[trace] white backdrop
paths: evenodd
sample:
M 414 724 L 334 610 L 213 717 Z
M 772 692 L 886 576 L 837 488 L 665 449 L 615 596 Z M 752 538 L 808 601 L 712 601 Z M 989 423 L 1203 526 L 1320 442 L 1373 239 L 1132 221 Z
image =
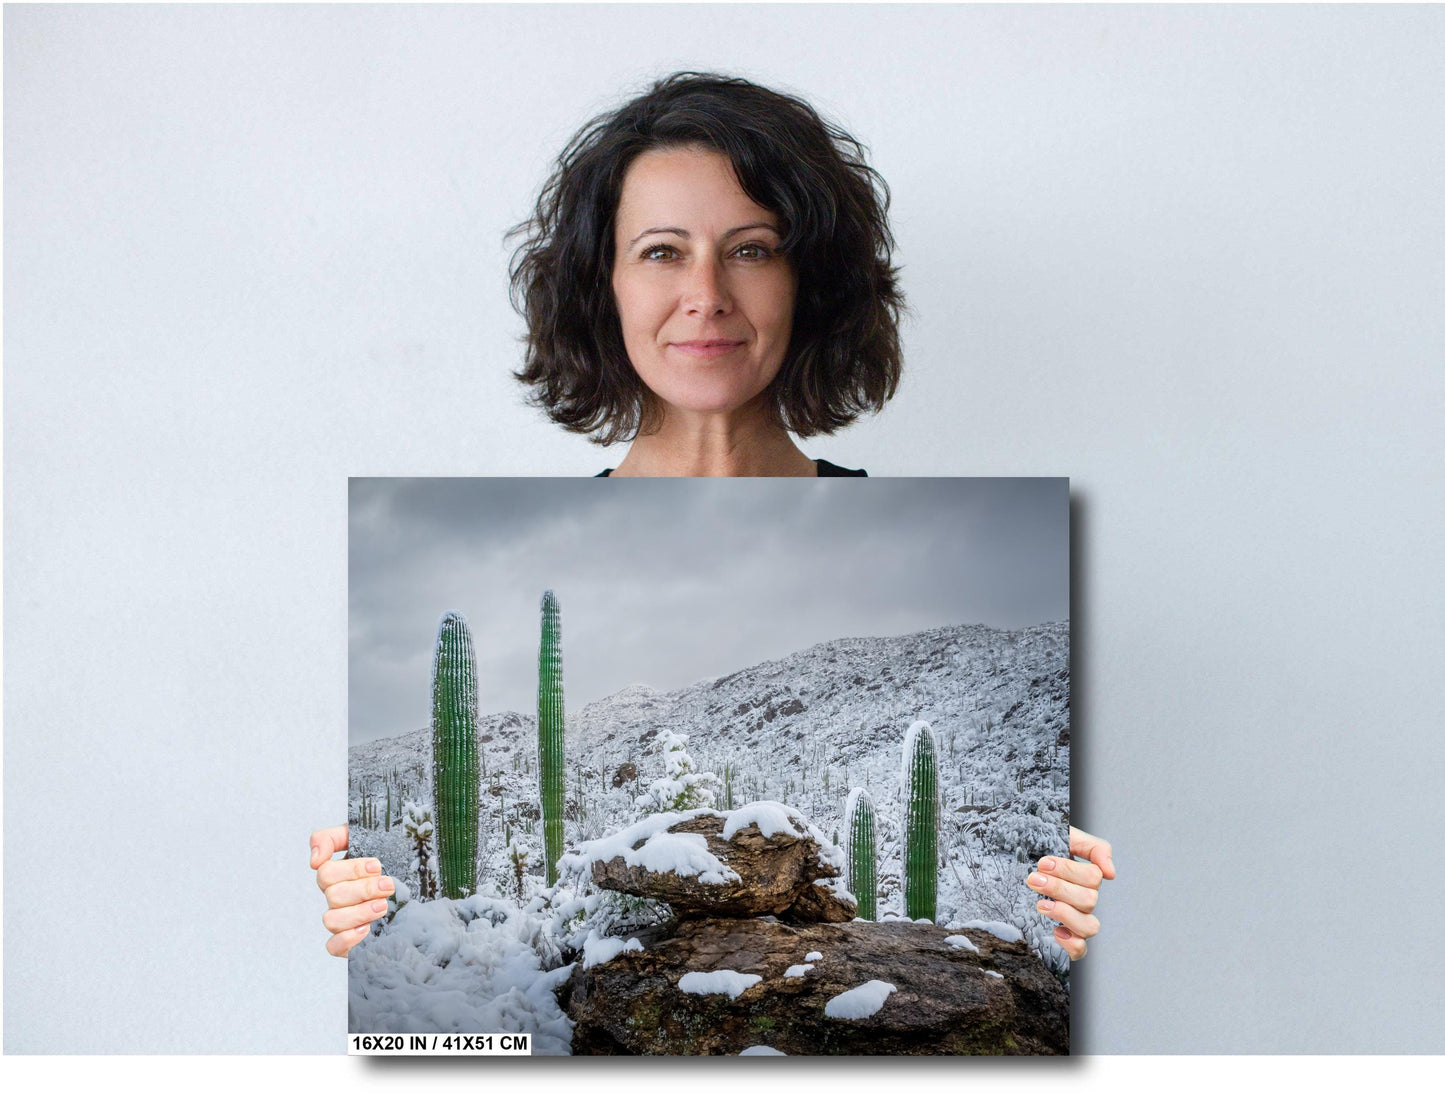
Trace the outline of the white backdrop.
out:
M 879 475 L 1071 475 L 1074 496 L 1075 823 L 1115 841 L 1121 879 L 1104 890 L 1101 937 L 1075 975 L 1075 1052 L 1445 1050 L 1445 984 L 1439 971 L 1440 682 L 1445 675 L 1445 468 L 1439 447 L 1445 412 L 1445 12 L 1438 7 L 313 7 L 5 8 L 5 1049 L 10 1052 L 163 1051 L 338 1052 L 344 1040 L 345 967 L 322 952 L 321 901 L 305 863 L 308 831 L 344 819 L 346 708 L 346 477 L 369 474 L 587 475 L 620 459 L 529 414 L 509 382 L 521 323 L 507 306 L 503 230 L 524 217 L 553 155 L 582 120 L 673 68 L 731 71 L 800 93 L 863 139 L 890 185 L 910 318 L 904 387 L 885 413 L 808 450 Z

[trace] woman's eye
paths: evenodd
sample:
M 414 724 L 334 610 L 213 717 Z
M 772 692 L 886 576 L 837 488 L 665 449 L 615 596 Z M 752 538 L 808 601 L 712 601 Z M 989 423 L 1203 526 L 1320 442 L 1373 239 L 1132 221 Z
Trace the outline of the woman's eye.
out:
M 753 260 L 762 260 L 767 259 L 773 255 L 771 250 L 765 245 L 758 243 L 748 243 L 738 248 L 735 253 L 744 259 Z
M 642 259 L 647 260 L 667 261 L 672 259 L 676 256 L 676 252 L 671 246 L 663 245 L 653 245 L 642 251 Z

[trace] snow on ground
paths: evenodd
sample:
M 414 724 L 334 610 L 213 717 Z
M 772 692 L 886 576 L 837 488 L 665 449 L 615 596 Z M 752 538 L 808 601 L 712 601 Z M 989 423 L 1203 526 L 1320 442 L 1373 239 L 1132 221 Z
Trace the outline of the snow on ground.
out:
M 983 921 L 975 920 L 954 923 L 955 928 L 983 930 L 1006 942 L 1016 942 L 1024 939 L 1021 931 L 1015 926 L 997 921 Z
M 813 964 L 800 964 L 789 966 L 785 971 L 784 978 L 802 978 L 811 970 L 815 967 Z
M 889 995 L 897 991 L 896 986 L 880 980 L 870 980 L 863 984 L 839 994 L 828 1002 L 824 1010 L 825 1017 L 840 1019 L 864 1019 L 876 1014 L 882 1007 Z
M 996 971 L 992 970 L 983 970 L 986 975 L 1001 979 L 1003 979 L 1002 974 Z
M 804 961 L 819 961 L 823 959 L 823 954 L 819 951 L 811 951 L 805 955 Z
M 770 1046 L 758 1044 L 747 1048 L 740 1052 L 740 1056 L 787 1056 L 785 1053 Z
M 352 1032 L 460 1033 L 530 1033 L 535 1054 L 569 1054 L 573 1025 L 558 1004 L 554 992 L 571 971 L 571 965 L 545 970 L 532 943 L 541 928 L 538 919 L 498 900 L 477 897 L 464 900 L 413 901 L 398 910 L 391 922 L 350 951 L 349 1009 Z
M 965 935 L 953 935 L 945 938 L 945 944 L 953 947 L 970 950 L 975 953 L 980 953 L 977 948 Z
M 746 974 L 731 970 L 716 970 L 707 972 L 688 972 L 679 979 L 678 988 L 685 993 L 699 995 L 724 994 L 733 999 L 755 984 L 761 982 L 762 977 L 754 974 Z

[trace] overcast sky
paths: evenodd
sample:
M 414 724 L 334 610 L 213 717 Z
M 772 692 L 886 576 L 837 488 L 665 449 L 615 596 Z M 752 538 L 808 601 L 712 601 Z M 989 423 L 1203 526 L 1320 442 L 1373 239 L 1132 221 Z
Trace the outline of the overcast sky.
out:
M 666 691 L 840 637 L 896 635 L 959 622 L 1018 627 L 1068 618 L 1068 492 L 1066 479 L 710 479 L 432 478 L 350 480 L 350 742 L 360 742 L 428 725 L 430 663 L 438 620 L 449 609 L 467 617 L 476 648 L 480 712 L 534 711 L 541 594 L 550 587 L 558 597 L 562 621 L 566 704 L 570 711 L 636 682 Z

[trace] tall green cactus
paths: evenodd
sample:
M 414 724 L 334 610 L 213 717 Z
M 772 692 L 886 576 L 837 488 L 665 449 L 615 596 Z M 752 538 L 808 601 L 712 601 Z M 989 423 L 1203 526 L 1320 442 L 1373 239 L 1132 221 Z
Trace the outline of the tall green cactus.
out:
M 924 918 L 934 921 L 936 912 L 938 851 L 937 844 L 938 820 L 938 789 L 934 737 L 926 721 L 915 721 L 909 728 L 903 743 L 902 796 L 905 835 L 904 888 L 907 918 L 914 920 Z
M 456 612 L 445 613 L 438 626 L 432 671 L 432 740 L 437 860 L 439 865 L 441 894 L 448 898 L 464 898 L 475 892 L 479 823 L 479 770 L 477 732 L 477 685 L 472 640 L 466 620 Z
M 856 786 L 850 791 L 845 808 L 844 832 L 846 839 L 847 887 L 857 900 L 857 916 L 868 921 L 877 921 L 877 906 L 876 853 L 874 808 L 867 790 Z
M 563 693 L 560 614 L 556 596 L 548 589 L 541 599 L 541 636 L 539 652 L 538 699 L 538 752 L 540 797 L 544 837 L 544 857 L 547 885 L 554 886 L 557 876 L 557 862 L 562 853 L 565 770 L 565 711 Z

